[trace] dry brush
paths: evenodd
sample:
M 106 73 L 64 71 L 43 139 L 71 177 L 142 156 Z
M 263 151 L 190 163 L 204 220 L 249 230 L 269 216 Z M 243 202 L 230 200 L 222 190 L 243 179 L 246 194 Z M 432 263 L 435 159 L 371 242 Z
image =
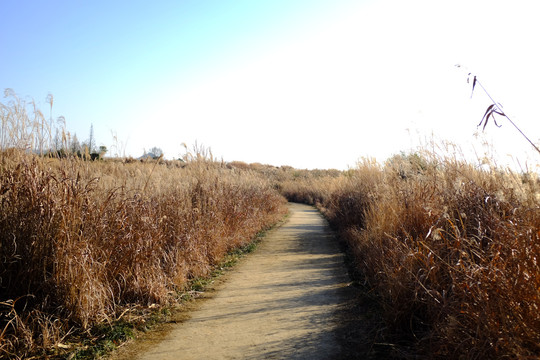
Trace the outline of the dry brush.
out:
M 114 321 L 131 305 L 169 304 L 190 279 L 206 274 L 230 251 L 251 241 L 258 232 L 276 222 L 286 211 L 283 198 L 260 176 L 252 172 L 228 168 L 220 163 L 204 157 L 195 158 L 187 164 L 147 162 L 90 162 L 73 158 L 57 159 L 43 158 L 16 149 L 0 153 L 0 352 L 0 356 L 23 357 L 31 353 L 44 353 L 60 344 L 68 333 L 79 333 L 99 324 Z
M 535 173 L 523 174 L 495 168 L 483 170 L 451 157 L 412 154 L 396 156 L 382 165 L 372 161 L 361 162 L 356 169 L 345 172 L 337 179 L 326 176 L 295 183 L 288 180 L 282 187 L 289 198 L 307 201 L 316 197 L 320 209 L 338 230 L 353 254 L 355 266 L 362 275 L 372 294 L 376 294 L 384 319 L 386 343 L 402 344 L 402 353 L 430 358 L 537 358 L 540 354 L 540 181 Z

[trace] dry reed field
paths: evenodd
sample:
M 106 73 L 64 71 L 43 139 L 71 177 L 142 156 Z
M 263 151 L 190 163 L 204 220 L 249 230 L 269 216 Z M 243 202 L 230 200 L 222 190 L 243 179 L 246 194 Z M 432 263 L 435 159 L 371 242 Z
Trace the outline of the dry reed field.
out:
M 204 159 L 192 160 L 184 168 L 151 163 L 90 162 L 74 159 L 45 159 L 17 151 L 0 153 L 0 229 L 1 325 L 0 350 L 4 355 L 23 356 L 37 348 L 48 349 L 61 343 L 66 334 L 88 329 L 95 325 L 116 320 L 133 304 L 143 305 L 166 304 L 174 299 L 176 292 L 184 288 L 188 280 L 206 274 L 230 251 L 251 241 L 258 232 L 279 220 L 285 212 L 284 201 L 261 177 L 249 172 L 228 169 L 219 163 Z
M 286 212 L 285 200 L 270 185 L 268 181 L 252 171 L 232 168 L 212 159 L 211 154 L 200 148 L 185 161 L 89 161 L 73 156 L 59 158 L 37 155 L 50 145 L 51 126 L 33 102 L 27 103 L 12 94 L 12 101 L 2 105 L 0 174 L 0 358 L 17 358 L 54 356 L 69 348 L 70 337 L 91 336 L 93 328 L 113 323 L 128 316 L 132 309 L 153 308 L 173 303 L 191 279 L 206 275 L 232 250 L 250 243 L 257 233 L 277 222 Z
M 367 296 L 373 298 L 382 319 L 377 326 L 374 346 L 387 347 L 386 353 L 398 358 L 493 359 L 503 358 L 532 359 L 540 357 L 540 179 L 538 174 L 475 166 L 451 156 L 426 152 L 396 155 L 382 164 L 367 159 L 351 170 L 303 170 L 237 162 L 225 164 L 214 160 L 204 149 L 198 149 L 183 162 L 156 160 L 149 161 L 121 160 L 90 161 L 67 152 L 45 151 L 52 148 L 54 127 L 35 106 L 6 91 L 9 101 L 0 105 L 0 357 L 13 358 L 63 356 L 72 338 L 95 335 L 95 329 L 129 317 L 133 309 L 157 308 L 174 302 L 192 279 L 208 274 L 232 250 L 250 243 L 257 233 L 281 219 L 286 212 L 285 199 L 317 205 L 346 244 L 356 272 L 360 274 Z M 61 128 L 60 143 L 69 142 L 69 135 Z
M 540 182 L 537 174 L 521 174 L 496 169 L 482 170 L 450 157 L 415 154 L 396 156 L 383 165 L 368 161 L 359 164 L 357 168 L 346 172 L 339 178 L 324 176 L 310 178 L 305 182 L 289 179 L 280 186 L 288 197 L 308 202 L 315 202 L 345 240 L 354 256 L 354 264 L 363 277 L 370 292 L 375 295 L 382 309 L 387 345 L 395 347 L 394 354 L 399 357 L 417 356 L 429 358 L 483 359 L 506 358 L 537 359 L 540 355 Z

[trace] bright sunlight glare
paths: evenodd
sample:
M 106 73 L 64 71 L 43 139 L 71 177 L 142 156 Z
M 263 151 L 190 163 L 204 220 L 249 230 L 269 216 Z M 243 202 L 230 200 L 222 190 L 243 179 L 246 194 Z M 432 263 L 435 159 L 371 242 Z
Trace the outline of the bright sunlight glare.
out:
M 233 1 L 108 3 L 101 0 L 83 5 L 57 0 L 46 7 L 39 3 L 8 1 L 1 5 L 0 39 L 3 55 L 0 59 L 0 85 L 42 102 L 49 92 L 55 95 L 55 116 L 65 115 L 68 130 L 85 139 L 92 123 L 99 143 L 115 149 L 117 154 L 137 157 L 152 146 L 163 148 L 166 158 L 178 158 L 184 151 L 182 144 L 198 143 L 211 148 L 215 157 L 226 159 L 307 168 L 349 168 L 364 156 L 383 160 L 394 154 L 427 146 L 452 151 L 454 143 L 469 158 L 478 162 L 487 154 L 503 165 L 535 167 L 540 155 L 506 119 L 498 117 L 499 129 L 490 121 L 484 131 L 477 127 L 491 99 L 478 87 L 471 98 L 470 72 L 477 77 L 492 97 L 503 106 L 505 113 L 538 145 L 540 128 L 534 102 L 539 96 L 540 54 L 533 48 L 540 26 L 535 17 L 539 6 L 533 1 L 471 1 L 436 2 L 423 0 L 401 1 L 265 1 L 259 2 Z

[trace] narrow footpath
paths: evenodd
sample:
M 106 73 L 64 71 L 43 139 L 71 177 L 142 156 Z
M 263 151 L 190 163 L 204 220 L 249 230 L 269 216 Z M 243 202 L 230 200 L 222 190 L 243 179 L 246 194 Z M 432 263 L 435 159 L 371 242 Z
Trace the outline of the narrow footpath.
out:
M 290 217 L 284 225 L 269 232 L 255 251 L 240 262 L 211 297 L 190 313 L 188 319 L 172 326 L 167 333 L 153 340 L 143 341 L 125 354 L 125 358 L 134 359 L 330 359 L 354 358 L 358 356 L 349 347 L 350 337 L 360 335 L 350 333 L 348 323 L 352 320 L 348 313 L 352 305 L 354 294 L 344 263 L 344 258 L 332 233 L 317 210 L 306 205 L 290 204 Z

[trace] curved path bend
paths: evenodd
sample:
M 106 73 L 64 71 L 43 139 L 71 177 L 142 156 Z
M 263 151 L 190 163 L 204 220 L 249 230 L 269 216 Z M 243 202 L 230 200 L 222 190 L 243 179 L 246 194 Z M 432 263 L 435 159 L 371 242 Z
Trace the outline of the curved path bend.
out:
M 188 319 L 172 326 L 166 335 L 161 335 L 157 339 L 144 341 L 126 354 L 129 359 L 327 359 L 356 357 L 348 351 L 346 337 L 350 337 L 346 324 L 348 320 L 347 312 L 353 300 L 350 282 L 344 263 L 343 255 L 325 221 L 316 209 L 305 205 L 290 204 L 290 217 L 284 225 L 269 232 L 254 252 L 240 262 L 208 300 L 189 313 Z

